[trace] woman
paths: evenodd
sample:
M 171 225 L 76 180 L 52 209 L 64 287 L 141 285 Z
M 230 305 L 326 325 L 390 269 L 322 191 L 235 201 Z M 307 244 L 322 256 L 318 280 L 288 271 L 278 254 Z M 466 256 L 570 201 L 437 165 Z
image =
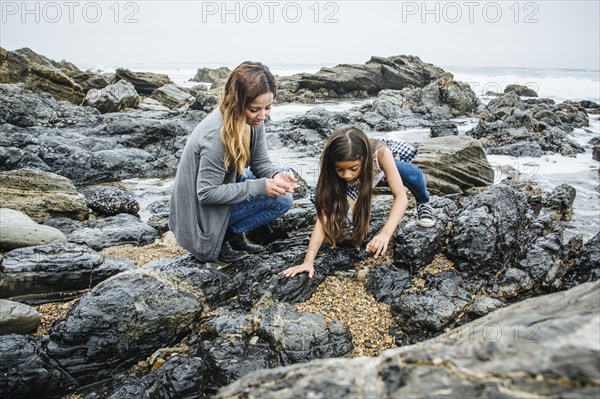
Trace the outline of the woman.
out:
M 228 263 L 239 260 L 248 254 L 260 251 L 261 247 L 247 242 L 243 234 L 277 218 L 289 210 L 292 200 L 292 192 L 298 187 L 293 174 L 275 167 L 270 161 L 267 150 L 264 121 L 270 113 L 276 94 L 275 80 L 267 67 L 259 63 L 244 62 L 233 70 L 227 80 L 219 106 L 196 127 L 189 138 L 183 151 L 174 184 L 170 205 L 169 227 L 182 247 L 189 251 L 200 261 L 220 261 Z

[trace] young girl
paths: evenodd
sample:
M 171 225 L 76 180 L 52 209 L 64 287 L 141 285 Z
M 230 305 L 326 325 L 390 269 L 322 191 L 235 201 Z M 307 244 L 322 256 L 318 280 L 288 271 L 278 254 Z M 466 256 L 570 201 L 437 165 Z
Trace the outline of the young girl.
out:
M 417 223 L 425 227 L 432 227 L 435 223 L 429 203 L 429 197 L 424 176 L 418 167 L 409 163 L 416 157 L 417 150 L 409 144 L 394 140 L 377 140 L 369 139 L 366 134 L 356 127 L 336 131 L 329 137 L 321 156 L 321 168 L 316 190 L 317 220 L 309 243 L 309 247 L 303 263 L 283 271 L 283 275 L 290 277 L 306 271 L 311 278 L 314 273 L 314 260 L 325 237 L 334 248 L 337 240 L 341 235 L 343 224 L 347 216 L 350 206 L 349 202 L 354 202 L 352 213 L 353 232 L 352 237 L 357 247 L 361 246 L 368 233 L 371 211 L 371 195 L 372 187 L 385 184 L 390 187 L 394 201 L 386 222 L 380 232 L 366 244 L 366 249 L 376 257 L 383 254 L 387 249 L 389 241 L 406 210 L 408 201 L 404 187 L 405 184 L 416 198 L 418 214 Z M 396 161 L 395 156 L 402 159 Z

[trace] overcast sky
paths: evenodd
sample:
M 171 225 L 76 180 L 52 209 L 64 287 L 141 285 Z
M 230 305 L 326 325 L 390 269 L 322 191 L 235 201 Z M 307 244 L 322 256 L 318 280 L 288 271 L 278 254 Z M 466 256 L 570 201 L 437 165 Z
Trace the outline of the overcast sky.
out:
M 459 66 L 535 67 L 596 69 L 600 67 L 600 1 L 334 1 L 94 1 L 12 1 L 0 0 L 0 47 L 10 50 L 26 47 L 56 60 L 68 60 L 78 65 L 193 64 L 235 65 L 244 60 L 261 61 L 265 63 L 316 64 L 363 63 L 371 57 L 410 54 L 437 65 Z

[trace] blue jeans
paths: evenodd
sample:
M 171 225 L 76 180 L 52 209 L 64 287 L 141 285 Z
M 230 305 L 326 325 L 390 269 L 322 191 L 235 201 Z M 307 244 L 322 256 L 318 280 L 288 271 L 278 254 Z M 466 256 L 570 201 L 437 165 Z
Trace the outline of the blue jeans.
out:
M 290 208 L 292 203 L 293 197 L 291 192 L 277 197 L 260 196 L 237 203 L 232 205 L 228 226 L 233 232 L 237 234 L 250 231 L 275 220 L 287 212 Z M 248 179 L 257 179 L 247 168 L 246 170 L 247 176 L 240 176 L 238 181 L 242 182 Z
M 415 165 L 398 160 L 395 160 L 396 166 L 404 185 L 413 195 L 418 204 L 427 203 L 431 200 L 426 185 L 425 177 L 422 171 Z

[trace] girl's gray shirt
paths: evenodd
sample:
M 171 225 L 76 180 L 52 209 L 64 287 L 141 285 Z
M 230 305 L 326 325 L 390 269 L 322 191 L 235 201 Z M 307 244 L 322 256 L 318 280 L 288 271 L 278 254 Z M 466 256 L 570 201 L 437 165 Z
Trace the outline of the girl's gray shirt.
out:
M 220 131 L 223 124 L 221 111 L 217 108 L 212 112 L 195 128 L 184 147 L 176 175 L 170 202 L 169 227 L 179 244 L 202 262 L 217 260 L 229 219 L 231 205 L 262 195 L 266 195 L 266 180 L 282 170 L 271 163 L 267 149 L 264 123 L 252 129 L 251 139 L 250 168 L 257 179 L 250 179 L 237 183 L 237 171 L 227 170 L 224 162 L 225 148 L 220 136 Z

